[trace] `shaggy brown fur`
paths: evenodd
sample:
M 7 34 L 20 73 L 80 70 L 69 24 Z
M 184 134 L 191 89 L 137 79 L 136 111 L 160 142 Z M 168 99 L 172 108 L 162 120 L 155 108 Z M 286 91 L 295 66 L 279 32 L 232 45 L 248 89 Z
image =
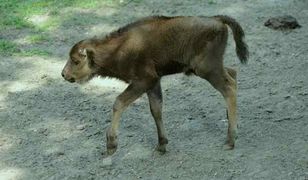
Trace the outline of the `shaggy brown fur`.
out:
M 151 112 L 155 120 L 158 133 L 158 150 L 164 152 L 166 151 L 167 138 L 161 115 L 162 103 L 162 95 L 160 83 L 161 76 L 183 72 L 187 74 L 193 74 L 205 79 L 222 94 L 226 101 L 227 107 L 227 114 L 229 123 L 226 146 L 227 149 L 233 149 L 235 141 L 237 122 L 236 94 L 237 92 L 236 71 L 223 65 L 223 56 L 227 42 L 228 34 L 227 25 L 231 28 L 235 42 L 237 55 L 242 63 L 246 63 L 248 58 L 248 50 L 247 46 L 243 40 L 244 33 L 240 25 L 231 17 L 218 15 L 211 17 L 170 17 L 158 16 L 145 18 L 123 27 L 103 38 L 97 38 L 87 39 L 79 42 L 73 46 L 70 52 L 70 57 L 62 72 L 62 76 L 67 80 L 71 82 L 86 82 L 96 75 L 114 77 L 129 83 L 127 89 L 117 97 L 113 107 L 113 114 L 110 128 L 107 131 L 107 150 L 108 154 L 113 154 L 117 148 L 117 137 L 120 117 L 122 113 L 129 105 L 143 94 L 147 93 L 150 105 Z

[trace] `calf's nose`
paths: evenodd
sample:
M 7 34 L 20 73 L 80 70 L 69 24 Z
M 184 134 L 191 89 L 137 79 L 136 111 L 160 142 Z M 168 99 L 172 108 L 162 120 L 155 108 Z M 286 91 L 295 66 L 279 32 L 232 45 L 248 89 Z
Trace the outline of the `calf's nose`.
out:
M 75 81 L 75 79 L 73 78 L 68 79 L 66 80 L 72 83 L 76 82 Z

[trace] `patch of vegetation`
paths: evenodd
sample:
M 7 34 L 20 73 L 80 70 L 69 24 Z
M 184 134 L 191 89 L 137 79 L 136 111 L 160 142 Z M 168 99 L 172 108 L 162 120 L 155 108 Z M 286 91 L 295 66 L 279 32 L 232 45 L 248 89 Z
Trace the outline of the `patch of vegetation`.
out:
M 68 10 L 66 8 L 92 9 L 96 9 L 103 6 L 120 7 L 132 2 L 137 3 L 141 2 L 143 0 L 65 0 L 2 0 L 0 3 L 0 33 L 18 29 L 27 29 L 28 35 L 25 40 L 32 44 L 38 44 L 44 42 L 48 42 L 51 38 L 48 31 L 58 28 L 63 25 L 71 27 L 72 26 L 88 26 L 86 25 L 97 23 L 98 17 L 92 14 L 86 13 L 74 13 L 74 11 Z M 11 56 L 9 55 L 28 56 L 48 56 L 52 53 L 38 47 L 35 49 L 22 50 L 25 48 L 20 48 L 19 45 L 11 41 L 5 40 L 0 40 L 0 55 Z
M 49 56 L 52 54 L 49 51 L 41 49 L 38 49 L 34 48 L 36 49 L 31 49 L 19 52 L 14 54 L 14 55 L 27 57 L 34 56 Z
M 45 22 L 44 22 L 39 25 L 37 25 L 37 29 L 39 29 L 41 31 L 47 31 L 52 30 L 58 28 L 63 20 L 64 19 L 66 19 L 66 17 L 55 16 L 50 18 Z
M 13 56 L 11 55 L 23 56 L 27 57 L 32 56 L 50 56 L 51 54 L 52 53 L 47 50 L 36 48 L 35 48 L 24 50 L 21 51 L 16 43 L 6 40 L 0 40 L 0 56 Z
M 1 14 L 0 25 L 0 29 L 7 29 L 9 27 L 13 27 L 17 29 L 28 28 L 33 27 L 32 24 L 26 21 L 22 18 L 12 14 L 4 14 L 0 13 Z
M 52 26 L 59 21 L 62 17 L 60 17 L 60 13 L 63 9 L 67 7 L 88 8 L 97 8 L 101 6 L 118 6 L 122 3 L 128 2 L 128 0 L 86 0 L 88 1 L 82 0 L 3 0 L 0 4 L 0 30 L 14 28 L 18 29 L 23 28 L 34 28 L 35 26 L 29 21 L 26 19 L 34 15 L 39 15 L 46 14 L 54 18 L 50 18 L 51 23 L 50 21 L 44 26 Z
M 217 4 L 216 0 L 208 0 L 208 4 Z
M 67 14 L 67 16 L 62 20 L 62 24 L 69 27 L 74 26 L 84 26 L 88 25 L 95 24 L 101 20 L 103 19 L 103 17 L 99 17 L 94 14 L 91 14 L 87 13 L 83 14 L 69 13 L 71 14 Z
M 29 36 L 25 39 L 28 41 L 29 41 L 29 42 L 34 44 L 35 43 L 40 43 L 45 42 L 50 40 L 50 37 L 48 35 L 44 34 L 37 34 Z
M 115 7 L 128 4 L 129 3 L 133 2 L 135 3 L 139 3 L 143 1 L 144 0 L 100 0 L 102 1 L 96 0 L 90 0 L 86 1 L 82 0 L 77 0 L 73 6 L 75 7 L 88 8 L 96 8 L 100 6 L 111 6 Z
M 82 0 L 77 0 L 79 1 L 74 2 L 73 6 L 75 7 L 88 8 L 94 8 L 100 6 L 100 3 L 104 3 L 106 5 L 112 5 L 112 0 L 102 0 L 104 1 L 90 0 L 86 1 Z
M 10 41 L 4 40 L 0 40 L 0 55 L 3 56 L 1 55 L 7 56 L 12 55 L 19 52 L 19 50 L 16 44 Z

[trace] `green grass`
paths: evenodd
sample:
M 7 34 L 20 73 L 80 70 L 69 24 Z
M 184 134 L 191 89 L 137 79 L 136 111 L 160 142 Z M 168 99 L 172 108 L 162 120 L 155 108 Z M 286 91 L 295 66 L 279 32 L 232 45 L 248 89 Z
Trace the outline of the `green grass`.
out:
M 97 23 L 98 18 L 100 18 L 91 13 L 79 14 L 74 11 L 67 10 L 67 8 L 93 9 L 97 9 L 104 6 L 120 7 L 132 2 L 137 3 L 141 2 L 143 0 L 0 0 L 0 34 L 3 32 L 9 32 L 13 29 L 12 33 L 7 33 L 11 36 L 16 32 L 20 34 L 20 31 L 13 31 L 22 29 L 21 33 L 26 33 L 25 38 L 27 42 L 31 43 L 33 48 L 25 47 L 9 40 L 10 39 L 16 39 L 13 37 L 5 37 L 8 39 L 0 39 L 0 55 L 9 56 L 13 55 L 24 56 L 33 56 L 37 55 L 42 56 L 46 56 L 51 55 L 51 52 L 43 49 L 38 46 L 39 43 L 47 42 L 51 40 L 52 30 L 56 29 L 64 25 L 69 27 L 80 26 L 85 26 Z M 39 22 L 32 21 L 34 16 Z M 39 19 L 42 15 L 46 19 Z
M 16 44 L 10 41 L 4 40 L 0 40 L 0 55 L 5 55 L 7 56 L 12 55 L 19 52 L 19 50 Z
M 208 4 L 217 4 L 216 0 L 208 0 Z
M 6 40 L 0 40 L 0 56 L 11 56 L 13 55 L 18 56 L 22 56 L 26 57 L 31 56 L 49 56 L 52 54 L 48 51 L 40 48 L 34 48 L 21 51 L 18 47 L 18 45 L 10 41 Z
M 49 21 L 45 25 L 45 29 L 48 25 L 49 27 L 54 25 L 60 21 L 62 17 L 60 13 L 61 13 L 63 9 L 68 7 L 87 8 L 98 8 L 101 6 L 116 6 L 120 5 L 120 0 L 86 0 L 88 1 L 82 0 L 1 0 L 0 5 L 0 30 L 7 29 L 35 28 L 35 26 L 29 21 L 26 19 L 34 15 L 38 15 L 47 14 L 51 17 Z M 125 3 L 129 0 L 123 2 Z
M 52 54 L 49 51 L 41 49 L 33 48 L 35 49 L 31 49 L 19 52 L 14 54 L 14 55 L 26 57 L 35 56 L 49 56 Z
M 27 41 L 33 44 L 35 44 L 45 42 L 50 40 L 51 39 L 48 35 L 44 34 L 36 34 L 34 35 L 28 36 L 26 39 Z
M 135 3 L 139 3 L 143 0 L 0 0 L 0 30 L 16 29 L 29 28 L 42 28 L 42 30 L 49 30 L 49 28 L 58 25 L 61 21 L 66 15 L 63 16 L 63 9 L 68 7 L 92 9 L 96 9 L 100 7 L 105 6 L 119 7 L 128 3 L 134 2 Z M 42 27 L 36 27 L 29 19 L 34 15 L 48 15 L 49 17 L 48 21 L 43 23 Z

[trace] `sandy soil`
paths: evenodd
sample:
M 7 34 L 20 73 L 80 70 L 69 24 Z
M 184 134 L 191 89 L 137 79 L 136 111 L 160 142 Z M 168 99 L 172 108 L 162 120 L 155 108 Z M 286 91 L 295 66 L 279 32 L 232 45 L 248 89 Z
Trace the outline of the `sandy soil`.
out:
M 101 8 L 94 11 L 67 8 L 77 16 L 85 16 L 98 19 L 91 25 L 75 25 L 65 22 L 51 33 L 55 41 L 40 46 L 50 48 L 53 52 L 51 57 L 0 57 L 0 179 L 146 179 L 273 179 L 308 180 L 308 174 L 308 60 L 308 0 L 218 0 L 213 4 L 208 1 L 198 1 L 146 0 L 139 3 L 132 2 L 120 8 Z M 162 155 L 154 151 L 157 142 L 155 125 L 150 113 L 147 101 L 145 96 L 136 102 L 124 113 L 121 124 L 119 139 L 119 150 L 111 158 L 104 158 L 101 154 L 105 149 L 105 131 L 110 122 L 111 108 L 115 98 L 127 85 L 114 80 L 93 79 L 89 84 L 81 86 L 64 82 L 59 74 L 68 56 L 68 50 L 77 41 L 97 34 L 106 33 L 137 18 L 152 14 L 177 15 L 207 15 L 226 14 L 234 17 L 240 22 L 246 33 L 246 40 L 250 47 L 251 56 L 248 65 L 240 65 L 235 53 L 233 41 L 231 37 L 225 59 L 227 65 L 238 69 L 239 90 L 238 95 L 239 121 L 239 131 L 236 149 L 232 151 L 225 151 L 221 149 L 226 137 L 226 129 L 227 125 L 223 97 L 205 81 L 196 77 L 187 77 L 183 75 L 168 76 L 162 80 L 164 99 L 163 116 L 169 139 L 168 152 Z M 288 32 L 275 31 L 264 27 L 263 23 L 271 16 L 290 14 L 297 18 L 302 27 Z M 15 30 L 5 35 L 20 41 L 28 34 L 25 30 Z

